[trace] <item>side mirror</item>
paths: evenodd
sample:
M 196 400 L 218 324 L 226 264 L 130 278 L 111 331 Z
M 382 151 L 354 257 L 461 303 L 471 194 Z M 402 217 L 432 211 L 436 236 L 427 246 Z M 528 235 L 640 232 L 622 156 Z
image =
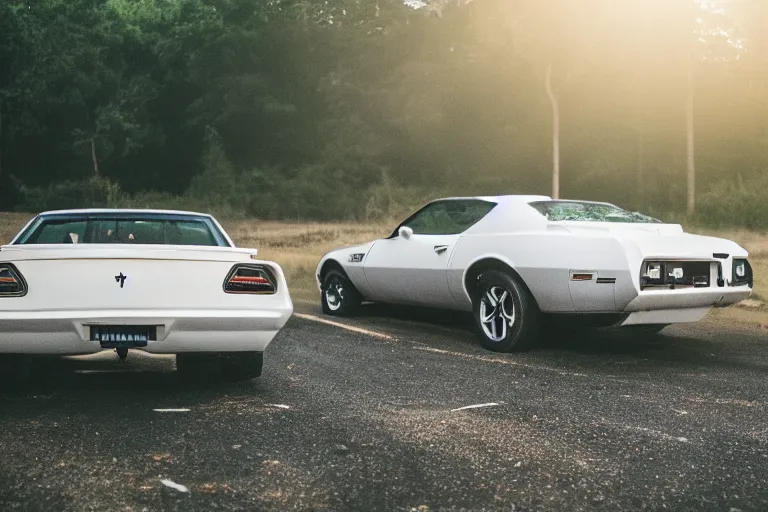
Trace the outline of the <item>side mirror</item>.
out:
M 409 227 L 405 226 L 401 226 L 399 229 L 399 236 L 406 240 L 410 239 L 413 234 L 413 230 Z

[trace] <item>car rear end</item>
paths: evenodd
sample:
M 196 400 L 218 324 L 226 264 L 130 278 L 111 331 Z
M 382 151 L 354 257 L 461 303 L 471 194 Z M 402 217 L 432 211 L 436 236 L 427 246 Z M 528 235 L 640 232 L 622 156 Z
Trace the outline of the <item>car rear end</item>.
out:
M 663 324 L 699 321 L 713 307 L 725 307 L 742 301 L 751 295 L 753 283 L 753 275 L 747 252 L 735 243 L 728 240 L 681 233 L 677 235 L 641 236 L 620 239 L 627 250 L 632 286 L 616 292 L 622 297 L 619 305 L 628 315 L 622 325 L 647 324 Z
M 113 348 L 132 348 L 154 353 L 262 352 L 291 316 L 293 307 L 282 269 L 275 263 L 255 259 L 255 251 L 228 247 L 109 245 L 65 245 L 6 246 L 0 249 L 0 353 L 33 354 L 85 354 Z

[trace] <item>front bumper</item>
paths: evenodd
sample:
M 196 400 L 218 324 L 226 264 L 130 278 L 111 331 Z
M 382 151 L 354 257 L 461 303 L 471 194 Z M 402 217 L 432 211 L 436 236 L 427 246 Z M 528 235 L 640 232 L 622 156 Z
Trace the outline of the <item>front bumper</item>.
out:
M 142 326 L 147 325 L 156 326 L 156 339 L 147 341 L 147 346 L 137 349 L 152 353 L 169 354 L 184 352 L 208 352 L 263 351 L 282 328 L 293 313 L 293 306 L 287 306 L 279 309 L 218 311 L 214 310 L 181 310 L 144 311 L 138 310 L 106 311 L 56 311 L 0 313 L 0 353 L 67 355 L 76 355 L 94 353 L 104 350 L 99 341 L 91 341 L 90 326 Z
M 748 298 L 753 290 L 748 286 L 736 286 L 738 287 L 696 288 L 673 290 L 649 290 L 643 291 L 625 306 L 624 312 L 629 313 L 628 317 L 620 325 L 653 324 L 667 324 L 693 322 L 699 321 L 714 307 L 724 307 L 738 303 Z
M 633 299 L 629 303 L 624 309 L 628 312 L 654 310 L 663 309 L 682 309 L 702 307 L 723 307 L 743 301 L 751 295 L 751 288 L 747 286 L 738 286 L 740 287 L 694 288 L 674 290 L 649 290 L 643 291 Z

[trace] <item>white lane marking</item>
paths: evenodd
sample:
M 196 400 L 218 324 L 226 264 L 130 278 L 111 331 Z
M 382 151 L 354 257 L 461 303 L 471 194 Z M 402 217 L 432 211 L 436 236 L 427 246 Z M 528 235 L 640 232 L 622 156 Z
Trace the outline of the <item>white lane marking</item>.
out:
M 542 370 L 556 373 L 565 376 L 588 377 L 588 375 L 581 373 L 565 371 L 543 366 L 521 363 L 509 360 L 460 352 L 451 351 L 424 346 L 414 346 L 413 349 L 424 351 L 437 353 L 482 361 L 487 362 L 503 364 L 538 370 Z
M 266 404 L 266 406 L 271 407 L 275 407 L 285 409 L 290 409 L 290 406 L 282 404 Z
M 389 335 L 341 323 L 328 320 L 311 315 L 299 313 L 294 313 L 294 316 L 306 320 L 317 322 L 341 328 L 349 331 L 363 334 L 388 340 L 395 340 L 395 338 Z
M 480 408 L 491 407 L 501 405 L 498 403 L 493 402 L 495 403 L 488 403 L 472 405 L 461 407 L 454 409 L 451 410 L 451 412 L 459 411 L 463 410 Z
M 74 373 L 83 374 L 87 374 L 108 373 L 123 373 L 126 371 L 124 370 L 108 370 L 104 369 L 106 370 L 75 370 Z
M 167 479 L 162 479 L 161 482 L 164 485 L 168 487 L 176 490 L 183 493 L 187 493 L 190 491 L 189 490 L 186 486 L 179 484 L 176 483 L 171 480 Z
M 504 364 L 537 370 L 542 370 L 556 373 L 565 376 L 588 377 L 588 375 L 581 373 L 565 371 L 538 365 L 530 365 L 509 360 L 460 352 L 444 350 L 430 347 L 417 342 L 405 340 L 407 343 L 412 344 L 414 349 L 424 351 L 437 353 L 488 362 Z M 299 313 L 293 313 L 299 318 L 338 327 L 352 332 L 356 332 L 391 341 L 396 341 L 395 337 L 382 333 L 361 328 L 325 319 L 311 315 Z
M 408 340 L 402 340 L 407 343 L 411 344 L 415 350 L 431 352 L 476 360 L 484 362 L 496 363 L 517 366 L 523 368 L 553 372 L 559 375 L 577 377 L 590 377 L 586 374 L 561 370 L 544 366 L 527 364 L 499 358 L 471 354 L 434 348 L 425 345 L 421 343 Z M 325 319 L 312 315 L 297 313 L 293 315 L 302 319 L 325 324 L 341 328 L 349 331 L 363 334 L 394 342 L 398 339 L 390 335 Z M 611 376 L 610 379 L 617 382 L 628 382 L 628 381 Z
M 188 412 L 191 410 L 187 408 L 170 408 L 168 409 L 153 409 L 153 411 L 158 412 Z

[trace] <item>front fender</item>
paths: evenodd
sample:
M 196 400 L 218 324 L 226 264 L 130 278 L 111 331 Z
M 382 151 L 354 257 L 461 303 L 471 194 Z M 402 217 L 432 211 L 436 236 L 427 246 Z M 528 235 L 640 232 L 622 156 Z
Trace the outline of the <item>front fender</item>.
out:
M 334 261 L 339 264 L 355 286 L 360 291 L 367 288 L 367 284 L 365 280 L 363 266 L 365 258 L 375 242 L 370 242 L 365 244 L 345 247 L 333 250 L 323 256 L 317 266 L 315 273 L 315 278 L 318 288 L 321 289 L 321 273 L 325 264 L 330 261 Z M 353 262 L 352 255 L 363 255 L 356 257 Z

